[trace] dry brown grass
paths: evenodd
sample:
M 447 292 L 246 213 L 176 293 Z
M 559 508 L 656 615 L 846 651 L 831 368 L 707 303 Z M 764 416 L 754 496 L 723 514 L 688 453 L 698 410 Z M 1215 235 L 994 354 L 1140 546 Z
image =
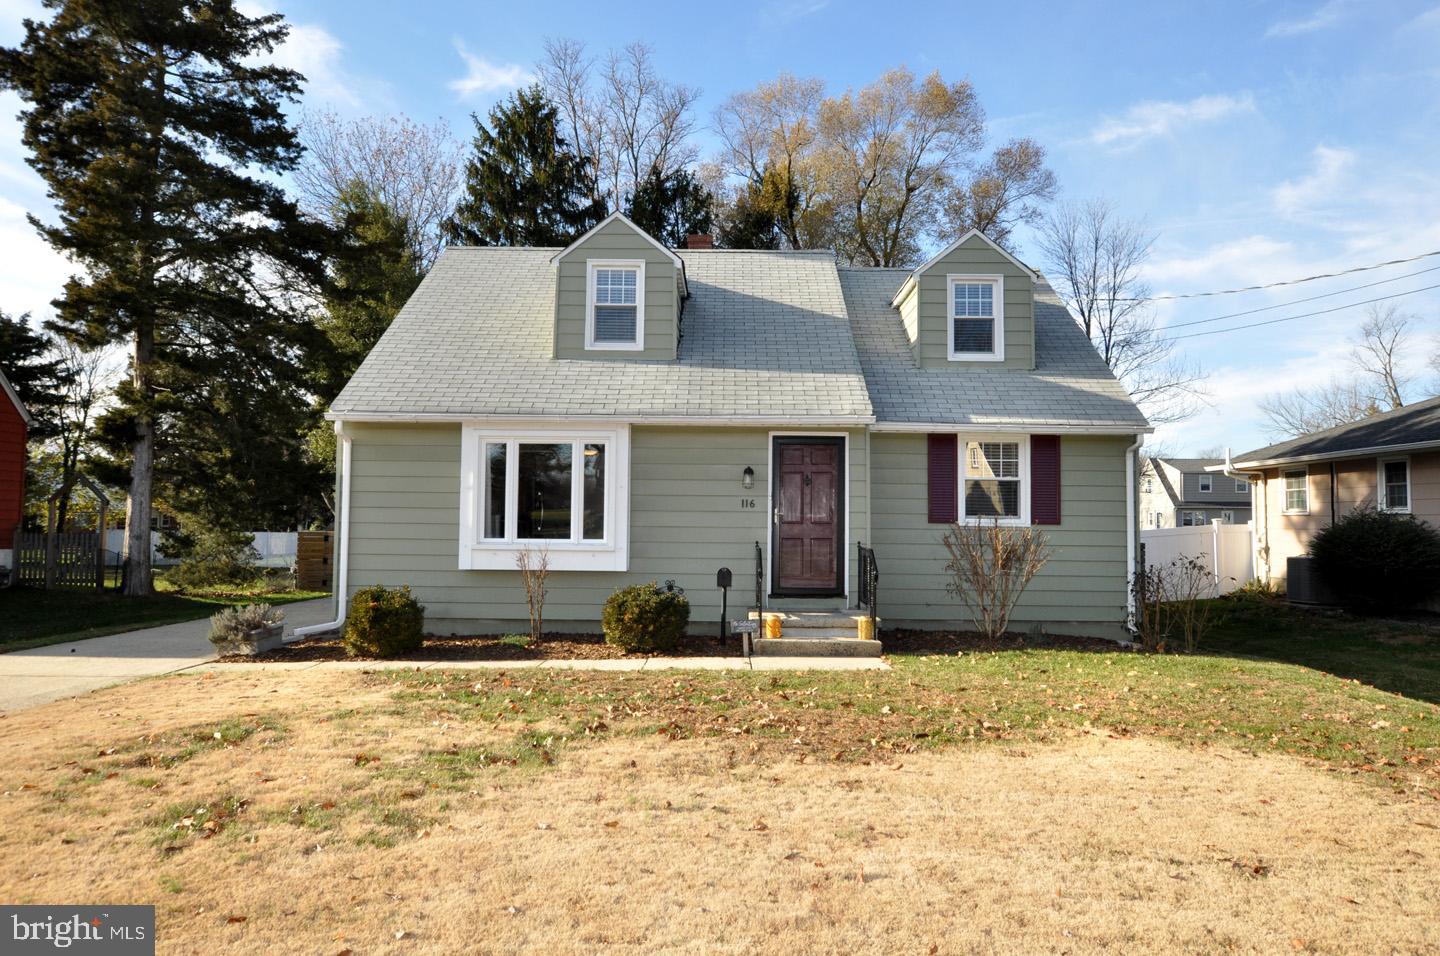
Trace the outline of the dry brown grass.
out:
M 552 766 L 514 749 L 517 729 L 544 736 L 558 727 L 452 719 L 442 707 L 419 710 L 388 684 L 348 672 L 273 672 L 145 681 L 0 719 L 0 898 L 10 902 L 156 902 L 162 952 L 206 953 L 757 952 L 1426 951 L 1440 946 L 1433 901 L 1440 897 L 1440 806 L 1429 796 L 1399 794 L 1287 758 L 1079 730 L 1042 744 L 991 741 L 861 765 L 752 749 L 741 739 L 608 736 L 558 749 Z M 191 811 L 230 799 L 242 807 L 206 839 Z M 229 727 L 213 746 L 202 745 L 210 725 Z M 176 831 L 173 807 L 193 822 Z

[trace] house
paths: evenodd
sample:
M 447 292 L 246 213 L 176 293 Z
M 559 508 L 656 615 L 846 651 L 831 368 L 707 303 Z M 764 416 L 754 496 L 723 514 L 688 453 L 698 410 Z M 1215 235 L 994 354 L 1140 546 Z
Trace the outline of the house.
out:
M 1212 473 L 1206 469 L 1223 464 L 1223 459 L 1198 458 L 1150 457 L 1142 463 L 1140 490 L 1140 516 L 1142 528 L 1168 528 L 1207 525 L 1217 520 L 1225 524 L 1244 524 L 1250 520 L 1250 490 L 1248 480 Z
M 1284 587 L 1288 557 L 1304 556 L 1314 533 L 1357 508 L 1375 508 L 1409 514 L 1440 526 L 1440 397 L 1247 452 L 1209 469 L 1222 481 L 1226 471 L 1255 483 L 1255 568 L 1258 577 Z
M 23 519 L 27 439 L 31 416 L 11 384 L 0 371 L 0 444 L 0 570 L 13 568 L 12 556 L 14 536 Z M 8 579 L 8 574 L 0 574 L 0 585 Z
M 516 631 L 529 618 L 516 555 L 526 546 L 549 553 L 547 628 L 596 631 L 603 602 L 620 585 L 673 579 L 692 601 L 692 627 L 712 631 L 722 615 L 717 569 L 733 571 L 732 611 L 758 599 L 769 609 L 839 611 L 857 606 L 860 545 L 872 548 L 880 572 L 879 611 L 886 626 L 948 627 L 969 619 L 948 593 L 942 535 L 951 521 L 992 519 L 1046 529 L 1056 552 L 1016 610 L 1015 627 L 1119 636 L 1127 617 L 1127 570 L 1133 567 L 1135 452 L 1150 427 L 1041 277 L 978 232 L 968 233 L 917 269 L 841 268 L 829 251 L 670 250 L 617 213 L 564 249 L 459 247 L 446 251 L 331 407 L 338 438 L 337 591 L 348 596 L 364 584 L 410 585 L 424 606 L 432 633 Z

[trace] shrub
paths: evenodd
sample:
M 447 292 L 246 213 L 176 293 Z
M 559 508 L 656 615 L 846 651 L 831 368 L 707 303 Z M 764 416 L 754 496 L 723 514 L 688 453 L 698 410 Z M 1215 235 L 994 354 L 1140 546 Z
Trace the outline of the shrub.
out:
M 602 615 L 602 629 L 607 642 L 629 652 L 646 652 L 673 648 L 680 640 L 690 619 L 690 606 L 687 598 L 680 591 L 663 589 L 655 582 L 618 589 L 605 603 Z
M 1389 612 L 1409 608 L 1432 597 L 1440 585 L 1440 534 L 1426 523 L 1407 515 L 1362 508 L 1344 516 L 1314 536 L 1309 551 L 1319 575 L 1346 607 L 1365 613 Z
M 351 601 L 344 632 L 343 641 L 348 655 L 356 657 L 389 658 L 416 651 L 423 645 L 424 608 L 412 596 L 408 586 L 393 589 L 375 585 L 358 590 Z
M 1136 609 L 1135 630 L 1143 648 L 1160 654 L 1171 649 L 1171 640 L 1177 638 L 1184 652 L 1195 652 L 1211 625 L 1216 608 L 1214 579 L 1207 563 L 1198 557 L 1182 556 L 1165 565 L 1147 566 L 1137 571 L 1132 586 Z
M 978 632 L 990 638 L 998 638 L 1006 632 L 1013 609 L 1028 585 L 1048 561 L 1051 551 L 1046 534 L 1033 528 L 1003 525 L 997 520 L 970 524 L 955 523 L 941 538 L 950 556 L 944 568 L 948 576 L 947 591 L 967 605 Z
M 162 550 L 167 557 L 181 557 L 181 563 L 167 572 L 165 579 L 180 590 L 187 590 L 253 584 L 260 574 L 254 563 L 259 556 L 252 546 L 252 535 L 213 527 L 205 527 L 198 531 L 182 535 L 173 535 Z

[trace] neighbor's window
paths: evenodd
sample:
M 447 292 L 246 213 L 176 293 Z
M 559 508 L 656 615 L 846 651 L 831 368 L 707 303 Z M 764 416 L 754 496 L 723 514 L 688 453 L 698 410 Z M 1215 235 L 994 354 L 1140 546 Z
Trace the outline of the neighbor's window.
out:
M 492 440 L 483 442 L 484 472 L 481 491 L 482 538 L 487 541 L 536 542 L 573 542 L 604 541 L 606 537 L 606 473 L 608 442 L 569 440 Z
M 986 359 L 997 360 L 1003 358 L 1003 282 L 1000 277 L 949 277 L 949 358 L 954 359 Z
M 643 263 L 591 263 L 589 269 L 586 347 L 596 349 L 637 349 L 643 347 Z
M 1206 514 L 1202 512 L 1187 511 L 1182 513 L 1181 526 L 1187 527 L 1202 526 L 1208 524 Z
M 1212 475 L 1208 474 L 1203 474 L 1199 476 L 1199 492 L 1208 493 L 1212 491 Z
M 1221 522 L 1224 524 L 1233 524 L 1235 520 L 1235 515 L 1234 511 L 1228 510 L 1223 510 L 1221 513 Z
M 1246 479 L 1238 478 L 1235 481 L 1235 489 L 1236 493 L 1241 493 L 1248 494 L 1250 490 L 1249 483 Z
M 1308 486 L 1308 472 L 1303 470 L 1284 472 L 1284 511 L 1288 513 L 1308 513 L 1309 509 Z
M 1381 473 L 1380 504 L 1382 510 L 1404 512 L 1410 511 L 1409 464 L 1407 458 L 1380 462 Z
M 1022 450 L 1025 444 L 1018 440 L 995 440 L 976 439 L 964 441 L 961 466 L 962 516 L 968 518 L 1020 518 L 1022 513 Z

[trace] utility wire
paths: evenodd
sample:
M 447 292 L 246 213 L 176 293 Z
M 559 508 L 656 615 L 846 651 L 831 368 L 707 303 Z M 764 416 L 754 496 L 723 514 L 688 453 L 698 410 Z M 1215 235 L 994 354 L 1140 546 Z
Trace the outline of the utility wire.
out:
M 1165 328 L 1170 329 L 1207 324 L 1229 319 L 1265 312 L 1354 292 L 1440 270 L 1439 265 L 1409 273 L 1400 275 L 1357 286 L 1309 297 L 1210 318 L 1169 324 Z
M 1353 274 L 1416 261 L 1440 255 L 1440 249 L 1415 256 L 1391 260 L 1371 265 L 1361 266 L 1335 272 L 1314 275 L 1300 278 L 1238 288 L 1204 292 L 1170 295 L 1128 298 L 1121 301 L 1166 301 L 1234 294 L 1292 285 Z
M 1311 317 L 1328 314 L 1359 306 L 1401 297 L 1440 288 L 1440 283 L 1402 292 L 1338 306 L 1327 309 L 1253 323 L 1244 324 L 1220 329 L 1213 329 L 1172 337 L 1172 341 L 1261 327 Z

